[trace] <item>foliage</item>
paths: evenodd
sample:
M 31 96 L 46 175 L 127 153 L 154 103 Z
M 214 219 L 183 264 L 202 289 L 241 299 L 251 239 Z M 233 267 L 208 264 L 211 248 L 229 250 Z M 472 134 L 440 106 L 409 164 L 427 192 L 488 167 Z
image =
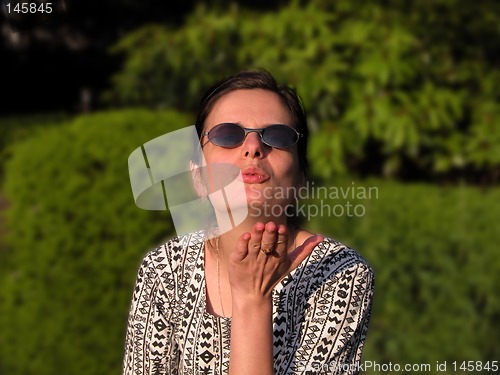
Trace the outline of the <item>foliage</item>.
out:
M 500 49 L 500 3 L 491 1 L 471 2 L 459 0 L 429 0 L 420 2 L 339 0 L 334 2 L 317 0 L 303 5 L 296 1 L 278 11 L 262 13 L 249 12 L 234 6 L 224 12 L 208 10 L 202 4 L 187 20 L 184 26 L 174 29 L 158 25 L 149 25 L 125 35 L 112 51 L 126 56 L 122 70 L 114 76 L 114 87 L 106 96 L 108 102 L 194 109 L 201 90 L 226 75 L 248 68 L 265 68 L 274 73 L 280 82 L 288 82 L 297 88 L 309 110 L 309 117 L 314 131 L 311 157 L 316 158 L 315 175 L 327 178 L 347 170 L 409 179 L 482 174 L 491 182 L 499 179 L 500 155 L 499 101 L 500 75 L 496 51 Z
M 27 138 L 39 131 L 42 131 L 49 124 L 54 125 L 59 124 L 67 120 L 68 116 L 62 113 L 43 114 L 25 116 L 7 117 L 1 117 L 0 122 L 0 183 L 3 178 L 3 170 L 5 161 L 11 156 L 10 147 L 14 143 Z
M 143 143 L 189 123 L 191 118 L 172 111 L 155 113 L 141 109 L 101 113 L 79 117 L 68 124 L 50 128 L 12 147 L 12 157 L 6 166 L 5 191 L 11 205 L 8 212 L 9 235 L 7 252 L 3 254 L 0 269 L 0 373 L 14 375 L 93 374 L 91 375 L 120 373 L 126 318 L 136 271 L 140 260 L 146 250 L 172 232 L 171 220 L 165 212 L 149 212 L 138 209 L 134 204 L 128 175 L 127 158 L 132 151 Z
M 362 208 L 357 209 L 359 216 L 345 214 L 339 217 L 313 217 L 310 224 L 315 232 L 326 233 L 359 250 L 374 268 L 376 285 L 374 310 L 363 360 L 380 363 L 417 364 L 430 363 L 434 371 L 436 362 L 472 360 L 491 361 L 500 358 L 500 349 L 492 332 L 500 332 L 500 299 L 498 293 L 500 282 L 500 256 L 498 252 L 498 235 L 494 223 L 498 222 L 500 211 L 496 203 L 500 198 L 500 190 L 496 188 L 486 191 L 468 187 L 436 187 L 425 185 L 404 185 L 373 180 L 360 183 L 346 180 L 332 182 L 331 187 L 351 188 L 346 198 L 325 199 L 323 204 L 334 206 L 362 205 L 366 211 L 364 217 Z M 315 199 L 308 203 L 320 205 L 322 201 Z M 369 187 L 378 189 L 369 197 Z

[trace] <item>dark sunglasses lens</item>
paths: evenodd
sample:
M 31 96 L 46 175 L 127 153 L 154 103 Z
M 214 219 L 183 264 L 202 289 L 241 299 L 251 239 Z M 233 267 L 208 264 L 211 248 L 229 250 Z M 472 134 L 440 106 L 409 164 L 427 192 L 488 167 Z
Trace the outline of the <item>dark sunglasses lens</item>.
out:
M 224 123 L 216 126 L 209 132 L 208 137 L 210 141 L 216 145 L 223 147 L 234 147 L 242 143 L 243 139 L 244 141 L 245 134 L 244 130 L 239 126 L 235 124 L 228 123 Z
M 263 137 L 263 141 L 267 144 L 273 147 L 282 148 L 289 147 L 295 144 L 298 140 L 298 135 L 296 131 L 292 128 L 286 125 L 271 125 L 264 130 Z

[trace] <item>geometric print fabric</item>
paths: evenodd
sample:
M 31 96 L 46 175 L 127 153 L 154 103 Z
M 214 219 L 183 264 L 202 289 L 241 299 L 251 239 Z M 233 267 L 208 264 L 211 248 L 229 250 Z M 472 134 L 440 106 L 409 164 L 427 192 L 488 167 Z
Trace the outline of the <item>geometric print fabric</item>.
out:
M 147 254 L 139 268 L 128 321 L 123 370 L 124 375 L 227 374 L 229 362 L 231 318 L 214 316 L 206 311 L 206 297 L 204 267 L 204 235 L 202 231 L 175 238 Z M 325 238 L 302 263 L 299 267 L 281 281 L 273 291 L 273 335 L 275 374 L 354 374 L 360 361 L 369 321 L 373 297 L 373 272 L 367 263 L 357 252 L 334 240 Z

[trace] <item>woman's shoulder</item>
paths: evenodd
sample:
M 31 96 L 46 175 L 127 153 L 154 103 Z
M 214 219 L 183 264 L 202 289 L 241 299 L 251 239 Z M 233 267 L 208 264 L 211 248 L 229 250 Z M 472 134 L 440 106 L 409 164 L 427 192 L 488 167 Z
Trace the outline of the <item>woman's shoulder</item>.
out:
M 317 244 L 305 260 L 282 282 L 283 292 L 283 301 L 292 301 L 293 306 L 299 306 L 302 302 L 305 306 L 307 301 L 311 304 L 310 298 L 314 298 L 314 301 L 325 306 L 337 305 L 348 306 L 347 301 L 344 305 L 343 299 L 355 294 L 355 300 L 360 300 L 365 295 L 369 298 L 371 292 L 374 288 L 374 276 L 373 271 L 369 264 L 360 253 L 341 242 L 331 237 L 324 237 L 323 241 Z M 278 298 L 276 304 L 285 303 Z M 294 301 L 302 301 L 297 303 Z
M 317 245 L 307 259 L 307 266 L 314 268 L 316 272 L 323 271 L 322 273 L 331 275 L 341 273 L 347 271 L 356 271 L 356 273 L 365 273 L 371 277 L 373 274 L 373 270 L 367 261 L 358 251 L 339 241 L 330 237 L 324 237 L 324 240 Z
M 168 264 L 172 265 L 179 262 L 182 262 L 185 257 L 189 255 L 189 250 L 199 252 L 203 246 L 204 236 L 203 231 L 190 233 L 180 236 L 175 236 L 147 253 L 144 258 L 144 261 L 153 263 L 156 265 Z

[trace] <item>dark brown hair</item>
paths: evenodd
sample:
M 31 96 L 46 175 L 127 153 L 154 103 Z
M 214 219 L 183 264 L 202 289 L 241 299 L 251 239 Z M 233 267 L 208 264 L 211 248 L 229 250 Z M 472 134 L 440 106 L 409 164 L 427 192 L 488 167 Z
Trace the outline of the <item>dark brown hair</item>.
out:
M 294 126 L 297 131 L 303 135 L 300 139 L 297 145 L 297 150 L 300 168 L 306 177 L 308 171 L 307 146 L 309 133 L 308 129 L 305 109 L 299 96 L 293 88 L 283 85 L 278 85 L 273 76 L 268 72 L 264 70 L 257 71 L 244 71 L 225 78 L 219 81 L 205 92 L 200 101 L 195 124 L 199 139 L 204 130 L 205 121 L 217 101 L 222 97 L 230 92 L 242 89 L 263 89 L 274 93 L 278 95 L 282 102 L 289 111 L 294 122 Z

